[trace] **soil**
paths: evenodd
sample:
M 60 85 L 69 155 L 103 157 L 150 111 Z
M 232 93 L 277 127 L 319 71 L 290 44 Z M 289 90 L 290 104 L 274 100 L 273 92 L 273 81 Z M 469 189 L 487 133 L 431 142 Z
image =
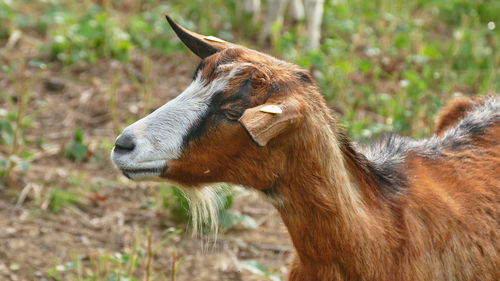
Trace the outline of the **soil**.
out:
M 252 191 L 236 198 L 234 209 L 255 219 L 259 226 L 254 229 L 237 228 L 218 235 L 215 243 L 204 241 L 215 237 L 208 235 L 196 238 L 187 233 L 177 235 L 162 245 L 168 228 L 186 229 L 185 225 L 173 221 L 167 212 L 148 207 L 148 202 L 157 195 L 158 184 L 130 182 L 114 170 L 109 160 L 109 150 L 119 130 L 178 94 L 190 83 L 192 73 L 197 64 L 196 58 L 185 53 L 147 59 L 136 55 L 128 65 L 106 60 L 92 65 L 68 67 L 56 64 L 48 70 L 38 71 L 28 68 L 26 78 L 32 93 L 25 113 L 32 118 L 32 125 L 25 133 L 26 149 L 34 154 L 28 172 L 14 170 L 9 184 L 0 185 L 0 280 L 54 280 L 47 274 L 54 266 L 77 260 L 90 263 L 97 255 L 129 252 L 138 239 L 142 246 L 146 241 L 145 228 L 150 231 L 155 251 L 153 266 L 155 272 L 169 274 L 173 259 L 181 260 L 175 280 L 270 280 L 240 267 L 239 262 L 249 260 L 259 261 L 271 271 L 285 277 L 292 249 L 288 235 L 277 213 L 270 205 Z M 73 162 L 64 157 L 64 149 L 71 141 L 75 128 L 82 128 L 92 154 L 82 163 Z M 76 190 L 80 196 L 76 203 L 65 207 L 60 212 L 53 212 L 48 209 L 49 193 L 54 188 Z M 0 79 L 0 85 L 5 92 L 15 96 L 18 82 L 3 75 Z M 140 97 L 144 85 L 150 86 L 150 109 L 143 101 L 149 99 Z M 111 111 L 114 92 L 116 96 L 116 114 Z M 9 105 L 0 103 L 1 108 Z

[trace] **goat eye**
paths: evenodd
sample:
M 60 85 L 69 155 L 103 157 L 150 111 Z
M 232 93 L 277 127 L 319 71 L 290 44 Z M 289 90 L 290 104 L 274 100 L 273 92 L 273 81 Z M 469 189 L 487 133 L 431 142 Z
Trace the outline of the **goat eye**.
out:
M 225 115 L 227 119 L 232 120 L 237 120 L 241 117 L 242 113 L 242 112 L 235 110 L 228 109 L 230 110 L 224 110 L 224 115 Z

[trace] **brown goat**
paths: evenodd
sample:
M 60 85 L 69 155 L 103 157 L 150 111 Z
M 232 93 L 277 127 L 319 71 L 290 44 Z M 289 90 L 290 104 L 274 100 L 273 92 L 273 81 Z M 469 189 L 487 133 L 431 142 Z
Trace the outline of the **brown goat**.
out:
M 473 109 L 477 102 L 477 99 L 463 97 L 465 98 L 458 98 L 452 101 L 438 114 L 436 122 L 436 134 L 441 136 L 448 130 L 453 127 L 457 125 L 459 121 L 461 121 L 470 110 Z
M 437 135 L 419 141 L 393 135 L 367 147 L 357 147 L 351 143 L 328 109 L 310 74 L 294 65 L 255 51 L 211 37 L 206 37 L 186 30 L 167 18 L 181 40 L 202 59 L 191 85 L 180 95 L 151 114 L 126 128 L 117 140 L 112 155 L 113 163 L 130 179 L 163 179 L 177 182 L 189 190 L 201 190 L 202 184 L 224 182 L 247 186 L 261 191 L 277 209 L 289 231 L 296 253 L 289 275 L 289 281 L 379 280 L 500 280 L 500 97 L 494 96 L 464 103 L 465 107 L 451 106 L 441 119 Z

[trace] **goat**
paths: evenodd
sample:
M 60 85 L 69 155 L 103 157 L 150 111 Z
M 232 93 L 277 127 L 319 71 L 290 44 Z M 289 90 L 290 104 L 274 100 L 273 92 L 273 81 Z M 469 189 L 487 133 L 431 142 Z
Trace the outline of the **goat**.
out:
M 463 119 L 466 114 L 477 104 L 477 100 L 472 98 L 457 98 L 451 102 L 438 114 L 436 122 L 436 135 L 443 135 L 446 131 L 455 126 L 459 121 Z
M 201 59 L 191 84 L 184 92 L 149 115 L 127 127 L 117 139 L 112 154 L 112 160 L 125 176 L 134 180 L 149 179 L 174 181 L 193 192 L 201 191 L 204 184 L 224 182 L 246 186 L 260 191 L 277 209 L 288 230 L 296 252 L 288 277 L 289 281 L 370 280 L 460 280 L 500 280 L 500 97 L 495 95 L 469 102 L 468 108 L 452 118 L 439 134 L 426 139 L 418 140 L 393 135 L 366 147 L 354 145 L 330 113 L 311 75 L 297 66 L 262 53 L 209 36 L 205 36 L 189 31 L 178 25 L 167 16 L 167 20 L 183 43 Z M 210 196 L 198 196 L 198 200 L 210 205 Z
M 290 1 L 290 8 L 293 20 L 296 21 L 300 21 L 306 18 L 307 31 L 309 40 L 308 45 L 308 49 L 318 49 L 321 35 L 321 26 L 324 7 L 324 0 L 267 0 L 267 11 L 266 16 L 260 36 L 259 40 L 261 43 L 269 38 L 273 25 L 278 24 L 283 24 L 285 12 Z M 258 22 L 261 14 L 261 0 L 244 0 L 244 11 L 252 15 L 254 23 Z

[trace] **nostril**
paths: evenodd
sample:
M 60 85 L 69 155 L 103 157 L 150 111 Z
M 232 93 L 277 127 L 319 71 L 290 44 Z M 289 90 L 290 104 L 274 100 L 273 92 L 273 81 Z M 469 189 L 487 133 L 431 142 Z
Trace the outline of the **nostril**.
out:
M 131 152 L 135 147 L 135 143 L 134 138 L 132 135 L 126 134 L 121 134 L 117 139 L 115 143 L 115 151 L 125 153 Z

